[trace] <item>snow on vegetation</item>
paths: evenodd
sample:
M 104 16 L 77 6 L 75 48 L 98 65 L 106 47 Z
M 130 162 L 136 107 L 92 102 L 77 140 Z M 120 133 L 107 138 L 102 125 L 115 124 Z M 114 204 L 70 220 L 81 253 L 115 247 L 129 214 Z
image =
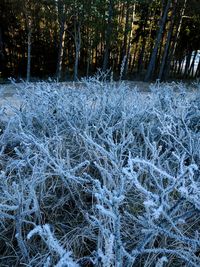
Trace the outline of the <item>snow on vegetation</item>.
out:
M 169 84 L 155 85 L 151 87 L 151 93 L 145 95 L 138 92 L 137 88 L 130 90 L 123 84 L 105 83 L 100 80 L 92 78 L 84 82 L 86 87 L 75 89 L 60 86 L 56 83 L 22 84 L 19 90 L 20 107 L 9 105 L 1 109 L 0 129 L 0 266 L 57 266 L 61 267 L 90 266 L 115 267 L 148 266 L 200 266 L 200 237 L 199 233 L 200 213 L 200 97 L 198 90 L 189 98 L 182 84 L 176 84 L 175 92 Z

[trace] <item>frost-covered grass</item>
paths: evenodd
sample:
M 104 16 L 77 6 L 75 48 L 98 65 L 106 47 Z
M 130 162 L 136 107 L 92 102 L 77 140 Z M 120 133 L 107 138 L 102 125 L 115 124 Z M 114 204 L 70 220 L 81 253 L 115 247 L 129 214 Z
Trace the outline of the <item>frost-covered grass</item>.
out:
M 130 90 L 124 85 L 105 84 L 95 79 L 90 79 L 84 88 L 73 89 L 69 88 L 59 88 L 56 83 L 51 84 L 47 83 L 25 84 L 19 89 L 20 108 L 9 106 L 1 109 L 0 129 L 0 266 L 55 266 L 59 267 L 92 266 L 114 267 L 149 266 L 200 266 L 200 169 L 200 95 L 198 91 L 188 98 L 183 85 L 177 84 L 175 93 L 169 85 L 152 86 L 151 94 L 141 94 L 135 90 Z

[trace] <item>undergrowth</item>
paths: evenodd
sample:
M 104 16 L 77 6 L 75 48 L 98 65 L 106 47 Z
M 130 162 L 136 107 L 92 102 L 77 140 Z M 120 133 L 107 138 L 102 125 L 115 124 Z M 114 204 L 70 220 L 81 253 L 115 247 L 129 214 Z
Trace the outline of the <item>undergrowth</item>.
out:
M 168 84 L 152 85 L 150 93 L 140 93 L 136 88 L 131 90 L 124 84 L 107 83 L 94 78 L 84 81 L 83 88 L 69 88 L 65 85 L 43 82 L 34 84 L 24 83 L 18 89 L 18 95 L 21 103 L 19 109 L 9 104 L 1 110 L 0 128 L 0 266 L 67 266 L 71 267 L 80 266 L 126 267 L 137 266 L 155 267 L 174 266 L 200 266 L 200 239 L 199 235 L 200 217 L 200 97 L 199 93 L 188 94 L 182 84 L 176 84 L 176 91 Z

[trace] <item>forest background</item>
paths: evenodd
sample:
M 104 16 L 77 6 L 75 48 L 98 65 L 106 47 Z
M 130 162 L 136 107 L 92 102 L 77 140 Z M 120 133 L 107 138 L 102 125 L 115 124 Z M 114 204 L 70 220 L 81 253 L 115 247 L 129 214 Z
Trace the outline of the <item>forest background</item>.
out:
M 99 69 L 104 71 L 110 70 L 115 80 L 120 77 L 124 79 L 149 81 L 159 79 L 164 81 L 172 79 L 195 79 L 199 77 L 200 73 L 200 1 L 194 0 L 116 0 L 0 0 L 0 81 L 4 82 L 8 77 L 21 78 L 34 81 L 40 79 L 54 78 L 59 81 L 74 80 L 84 76 L 91 76 Z

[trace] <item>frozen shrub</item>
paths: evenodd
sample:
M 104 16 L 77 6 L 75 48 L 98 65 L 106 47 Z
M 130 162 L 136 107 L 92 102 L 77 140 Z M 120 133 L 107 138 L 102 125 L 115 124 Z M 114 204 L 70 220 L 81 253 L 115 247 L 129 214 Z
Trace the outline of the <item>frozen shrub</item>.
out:
M 0 228 L 1 238 L 0 243 L 1 265 L 25 264 L 32 266 L 101 266 L 105 267 L 144 266 L 200 266 L 199 254 L 200 250 L 199 225 L 200 221 L 200 169 L 199 94 L 194 92 L 191 96 L 182 84 L 162 84 L 152 85 L 150 93 L 141 93 L 135 88 L 130 89 L 123 83 L 109 83 L 101 76 L 84 81 L 79 88 L 56 83 L 22 84 L 18 91 L 21 104 L 19 108 L 8 105 L 1 110 L 0 153 Z

